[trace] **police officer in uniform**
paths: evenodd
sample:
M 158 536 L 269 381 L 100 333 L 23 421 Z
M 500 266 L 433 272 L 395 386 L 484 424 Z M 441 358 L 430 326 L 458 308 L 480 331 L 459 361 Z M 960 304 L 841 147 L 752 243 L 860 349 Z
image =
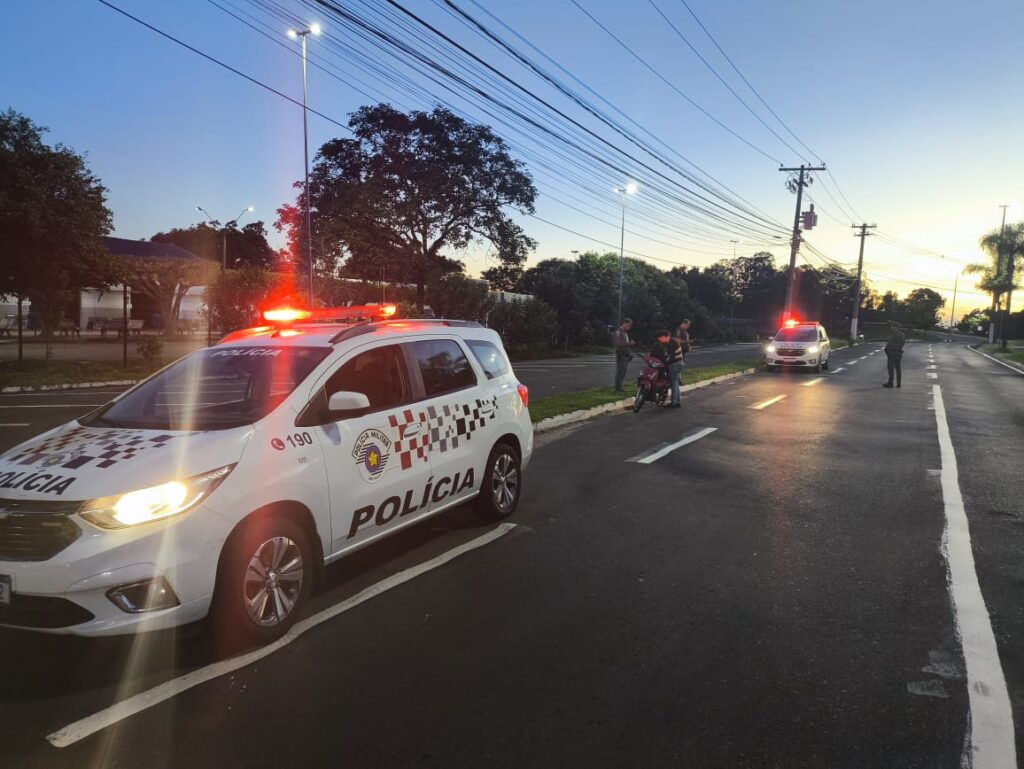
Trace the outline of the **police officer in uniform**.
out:
M 894 388 L 893 380 L 895 374 L 895 387 L 900 388 L 902 375 L 901 366 L 901 360 L 905 343 L 905 337 L 897 322 L 891 322 L 891 334 L 884 349 L 887 359 L 888 381 L 881 386 L 888 388 Z

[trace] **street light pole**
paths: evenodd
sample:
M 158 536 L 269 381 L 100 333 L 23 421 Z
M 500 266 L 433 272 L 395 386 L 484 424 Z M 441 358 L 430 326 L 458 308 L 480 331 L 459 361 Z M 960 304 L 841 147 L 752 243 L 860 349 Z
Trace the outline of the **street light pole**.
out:
M 308 34 L 319 35 L 321 30 L 319 24 L 314 23 L 304 30 L 288 29 L 288 36 L 293 39 L 301 38 L 302 71 L 303 89 L 303 124 L 304 146 L 304 190 L 306 229 L 307 255 L 309 266 L 309 306 L 313 308 L 314 296 L 314 269 L 312 243 L 311 208 L 309 182 L 308 135 L 307 80 L 307 39 Z
M 624 272 L 624 229 L 627 200 L 627 196 L 636 194 L 639 185 L 633 181 L 628 181 L 623 188 L 615 188 L 614 191 L 622 197 L 622 211 L 620 235 L 619 277 L 618 286 L 618 300 L 617 323 L 616 328 L 621 327 L 622 323 L 623 280 Z
M 238 224 L 239 221 L 246 213 L 254 211 L 254 207 L 250 205 L 243 209 L 235 219 L 228 222 L 221 228 L 222 240 L 222 275 L 227 269 L 227 229 Z M 212 319 L 209 312 L 209 307 L 207 307 L 207 340 L 208 346 L 212 344 Z M 219 221 L 214 219 L 207 211 L 200 206 L 196 206 L 196 209 L 203 214 L 211 225 L 220 226 Z

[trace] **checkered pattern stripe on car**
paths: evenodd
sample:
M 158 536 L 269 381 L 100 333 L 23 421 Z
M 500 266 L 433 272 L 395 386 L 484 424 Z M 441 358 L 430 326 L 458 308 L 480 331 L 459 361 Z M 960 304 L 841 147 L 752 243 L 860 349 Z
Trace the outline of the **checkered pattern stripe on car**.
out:
M 87 465 L 105 469 L 131 459 L 144 451 L 163 448 L 175 436 L 164 434 L 149 437 L 141 430 L 116 430 L 107 435 L 99 435 L 84 428 L 78 427 L 27 449 L 11 458 L 12 462 L 22 465 L 30 465 L 44 462 L 49 458 L 66 453 L 70 455 L 64 462 L 53 462 L 51 466 L 59 466 L 66 469 L 77 469 Z
M 393 448 L 399 459 L 402 469 L 410 469 L 415 461 L 426 461 L 430 451 L 436 450 L 441 453 L 458 448 L 462 439 L 471 440 L 473 434 L 497 416 L 497 396 L 489 400 L 476 399 L 473 403 L 445 404 L 439 408 L 431 406 L 417 414 L 408 409 L 400 415 L 389 416 L 390 427 L 398 429 L 399 434 Z M 407 439 L 406 434 L 414 423 L 420 425 L 420 431 Z

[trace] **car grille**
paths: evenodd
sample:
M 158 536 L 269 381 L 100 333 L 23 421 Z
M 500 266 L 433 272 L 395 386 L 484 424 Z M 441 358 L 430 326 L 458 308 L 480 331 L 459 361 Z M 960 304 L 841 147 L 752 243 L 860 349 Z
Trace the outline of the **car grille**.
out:
M 81 502 L 62 502 L 11 500 L 0 499 L 0 561 L 43 561 L 49 559 L 67 547 L 80 536 L 81 531 L 69 516 L 79 509 Z
M 779 356 L 788 357 L 800 356 L 804 354 L 805 350 L 797 349 L 780 348 L 776 351 Z
M 89 621 L 94 618 L 93 614 L 84 608 L 66 599 L 55 597 L 24 595 L 14 593 L 10 605 L 0 605 L 0 625 L 28 628 L 53 629 L 67 627 Z

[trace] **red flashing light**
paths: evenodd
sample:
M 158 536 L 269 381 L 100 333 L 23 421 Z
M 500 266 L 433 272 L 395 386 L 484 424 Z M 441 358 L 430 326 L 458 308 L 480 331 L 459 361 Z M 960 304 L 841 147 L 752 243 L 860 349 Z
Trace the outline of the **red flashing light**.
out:
M 785 321 L 785 326 L 791 328 L 797 325 L 798 325 L 799 321 L 795 319 L 792 318 Z
M 289 323 L 297 321 L 309 319 L 311 315 L 310 311 L 291 308 L 275 308 L 277 309 L 264 310 L 263 315 L 264 319 L 273 323 Z
M 380 315 L 386 318 L 390 318 L 394 316 L 397 312 L 397 306 L 392 304 L 386 304 L 380 306 L 379 311 L 380 311 Z

